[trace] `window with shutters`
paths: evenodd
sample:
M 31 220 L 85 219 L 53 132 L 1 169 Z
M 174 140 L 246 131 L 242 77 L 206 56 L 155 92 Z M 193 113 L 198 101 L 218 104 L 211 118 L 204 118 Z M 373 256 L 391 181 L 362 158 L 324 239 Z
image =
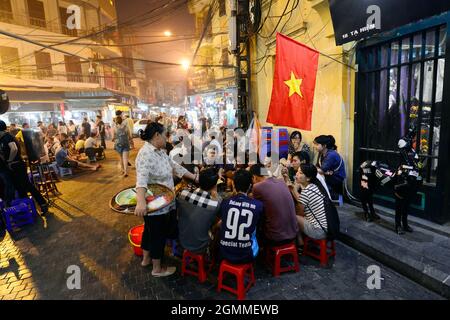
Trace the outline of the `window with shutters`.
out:
M 27 0 L 29 19 L 31 25 L 43 28 L 47 27 L 45 15 L 44 5 L 42 1 L 34 0 Z
M 65 55 L 64 57 L 65 61 L 65 65 L 66 71 L 67 80 L 71 82 L 82 82 L 82 70 L 80 60 L 78 57 Z
M 35 54 L 36 65 L 37 73 L 37 77 L 40 79 L 44 79 L 53 77 L 53 76 L 50 53 L 46 52 L 42 52 L 36 51 Z
M 0 21 L 9 23 L 10 22 L 13 20 L 13 16 L 11 4 L 10 0 L 0 0 Z
M 17 48 L 2 46 L 0 46 L 0 64 L 1 68 L 5 73 L 9 74 L 20 75 L 20 66 L 19 53 Z

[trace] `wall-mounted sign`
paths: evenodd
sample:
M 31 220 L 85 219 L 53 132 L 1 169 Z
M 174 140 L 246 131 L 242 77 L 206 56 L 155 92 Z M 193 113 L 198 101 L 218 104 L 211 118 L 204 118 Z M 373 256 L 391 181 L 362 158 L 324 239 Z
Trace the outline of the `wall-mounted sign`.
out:
M 446 0 L 329 0 L 330 8 L 335 35 L 336 44 L 340 45 L 382 32 L 388 31 L 401 26 L 448 11 L 450 11 L 450 1 Z

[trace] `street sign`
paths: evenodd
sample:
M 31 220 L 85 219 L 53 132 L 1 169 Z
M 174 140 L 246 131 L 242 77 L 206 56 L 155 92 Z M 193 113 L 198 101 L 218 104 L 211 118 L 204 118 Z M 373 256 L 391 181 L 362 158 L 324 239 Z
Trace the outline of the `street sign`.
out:
M 329 0 L 330 8 L 335 35 L 336 44 L 339 45 L 364 38 L 379 33 L 391 30 L 398 27 L 429 17 L 443 13 L 450 10 L 450 1 L 438 0 L 334 0 Z

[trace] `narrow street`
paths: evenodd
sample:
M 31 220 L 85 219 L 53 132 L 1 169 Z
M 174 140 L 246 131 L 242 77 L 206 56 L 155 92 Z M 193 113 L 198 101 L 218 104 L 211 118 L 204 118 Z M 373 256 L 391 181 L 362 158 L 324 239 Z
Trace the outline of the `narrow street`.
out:
M 150 268 L 142 268 L 138 257 L 134 255 L 126 235 L 130 228 L 141 223 L 141 219 L 130 215 L 123 215 L 113 212 L 109 207 L 109 202 L 113 194 L 135 183 L 135 171 L 133 167 L 129 178 L 118 177 L 117 156 L 110 146 L 99 172 L 89 172 L 66 178 L 57 185 L 62 195 L 53 198 L 54 203 L 45 221 L 40 219 L 34 224 L 14 234 L 14 242 L 8 235 L 1 244 L 0 277 L 0 299 L 6 300 L 17 299 L 173 299 L 235 299 L 230 293 L 216 293 L 217 269 L 204 285 L 192 277 L 180 277 L 180 259 L 171 257 L 169 262 L 177 265 L 177 274 L 167 278 L 152 278 Z M 309 258 L 300 257 L 300 273 L 286 273 L 275 279 L 260 261 L 256 265 L 256 285 L 248 291 L 247 299 L 281 300 L 310 299 L 443 299 L 435 294 L 338 241 L 336 260 L 326 268 L 320 267 L 318 262 Z M 367 286 L 368 277 L 367 268 L 372 265 L 378 265 L 381 269 L 381 289 L 369 290 Z M 68 290 L 67 281 L 70 275 L 67 271 L 72 264 L 81 268 L 81 289 Z M 133 165 L 138 148 L 131 151 Z M 135 139 L 137 148 L 143 144 Z

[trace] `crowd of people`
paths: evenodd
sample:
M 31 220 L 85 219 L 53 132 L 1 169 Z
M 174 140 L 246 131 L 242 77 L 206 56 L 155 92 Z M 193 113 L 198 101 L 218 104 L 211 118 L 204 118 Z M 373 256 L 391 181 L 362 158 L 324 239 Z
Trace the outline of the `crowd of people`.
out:
M 137 204 L 135 214 L 144 218 L 145 226 L 141 245 L 144 253 L 142 266 L 153 265 L 152 275 L 156 277 L 167 276 L 175 272 L 175 268 L 164 266 L 162 262 L 166 240 L 170 238 L 179 240 L 181 247 L 195 253 L 203 253 L 213 260 L 225 259 L 233 263 L 246 263 L 254 260 L 258 254 L 260 246 L 276 246 L 295 242 L 301 252 L 303 243 L 303 235 L 316 239 L 327 238 L 327 223 L 323 197 L 333 198 L 342 191 L 342 185 L 345 178 L 345 166 L 332 136 L 319 136 L 314 139 L 312 148 L 303 142 L 301 132 L 295 131 L 291 134 L 288 156 L 272 164 L 270 156 L 263 161 L 252 161 L 249 152 L 249 142 L 240 142 L 238 130 L 234 130 L 232 135 L 226 134 L 225 128 L 213 128 L 205 117 L 201 129 L 209 130 L 198 145 L 185 143 L 197 134 L 182 115 L 174 124 L 161 116 L 153 119 L 139 135 L 144 142 L 135 160 Z M 102 159 L 106 145 L 107 129 L 99 115 L 93 127 L 87 117 L 78 128 L 71 120 L 67 125 L 61 120 L 58 125 L 37 123 L 44 140 L 46 161 L 55 161 L 59 167 L 95 171 L 102 167 L 97 163 L 90 163 L 90 158 Z M 11 179 L 11 168 L 19 162 L 23 164 L 21 182 L 14 182 L 15 188 L 23 193 L 31 192 L 43 211 L 47 211 L 47 203 L 28 180 L 25 162 L 20 158 L 21 130 L 11 125 L 7 134 L 6 124 L 0 122 L 1 175 L 4 180 Z M 133 121 L 118 111 L 113 123 L 111 136 L 115 151 L 119 154 L 119 162 L 123 177 L 127 177 L 129 172 L 129 153 L 133 146 Z M 148 216 L 145 196 L 148 184 L 161 184 L 176 192 L 176 200 L 169 206 Z M 242 154 L 244 159 L 231 158 L 227 155 L 230 151 L 234 155 Z M 22 129 L 30 128 L 27 124 L 23 124 Z M 226 143 L 232 138 L 233 144 Z
M 227 157 L 227 141 L 230 137 L 237 140 L 237 136 L 227 136 L 222 143 L 217 133 L 210 133 L 205 136 L 200 147 L 192 145 L 190 150 L 186 150 L 185 139 L 193 139 L 194 132 L 187 127 L 183 118 L 176 127 L 170 132 L 158 121 L 150 122 L 140 135 L 144 143 L 136 158 L 137 184 L 137 204 L 135 214 L 144 218 L 145 226 L 141 246 L 144 252 L 142 267 L 152 265 L 152 275 L 156 277 L 168 276 L 175 272 L 175 267 L 163 266 L 164 249 L 167 239 L 178 239 L 182 248 L 198 254 L 204 254 L 211 260 L 217 261 L 223 259 L 237 264 L 251 262 L 257 257 L 260 246 L 273 246 L 296 243 L 301 253 L 304 235 L 314 239 L 323 239 L 327 237 L 327 223 L 324 201 L 324 197 L 335 198 L 341 191 L 346 172 L 342 157 L 338 154 L 334 136 L 317 136 L 313 141 L 314 149 L 303 143 L 300 131 L 292 132 L 288 156 L 276 165 L 269 161 L 249 162 L 250 156 L 245 146 L 234 143 L 235 153 L 240 147 L 244 149 L 245 159 L 242 163 Z M 147 185 L 154 183 L 165 185 L 176 193 L 176 202 L 148 216 L 145 197 Z M 202 154 L 202 161 L 196 161 L 195 152 Z M 317 156 L 317 163 L 311 163 L 315 152 Z M 191 156 L 184 162 L 186 153 Z

